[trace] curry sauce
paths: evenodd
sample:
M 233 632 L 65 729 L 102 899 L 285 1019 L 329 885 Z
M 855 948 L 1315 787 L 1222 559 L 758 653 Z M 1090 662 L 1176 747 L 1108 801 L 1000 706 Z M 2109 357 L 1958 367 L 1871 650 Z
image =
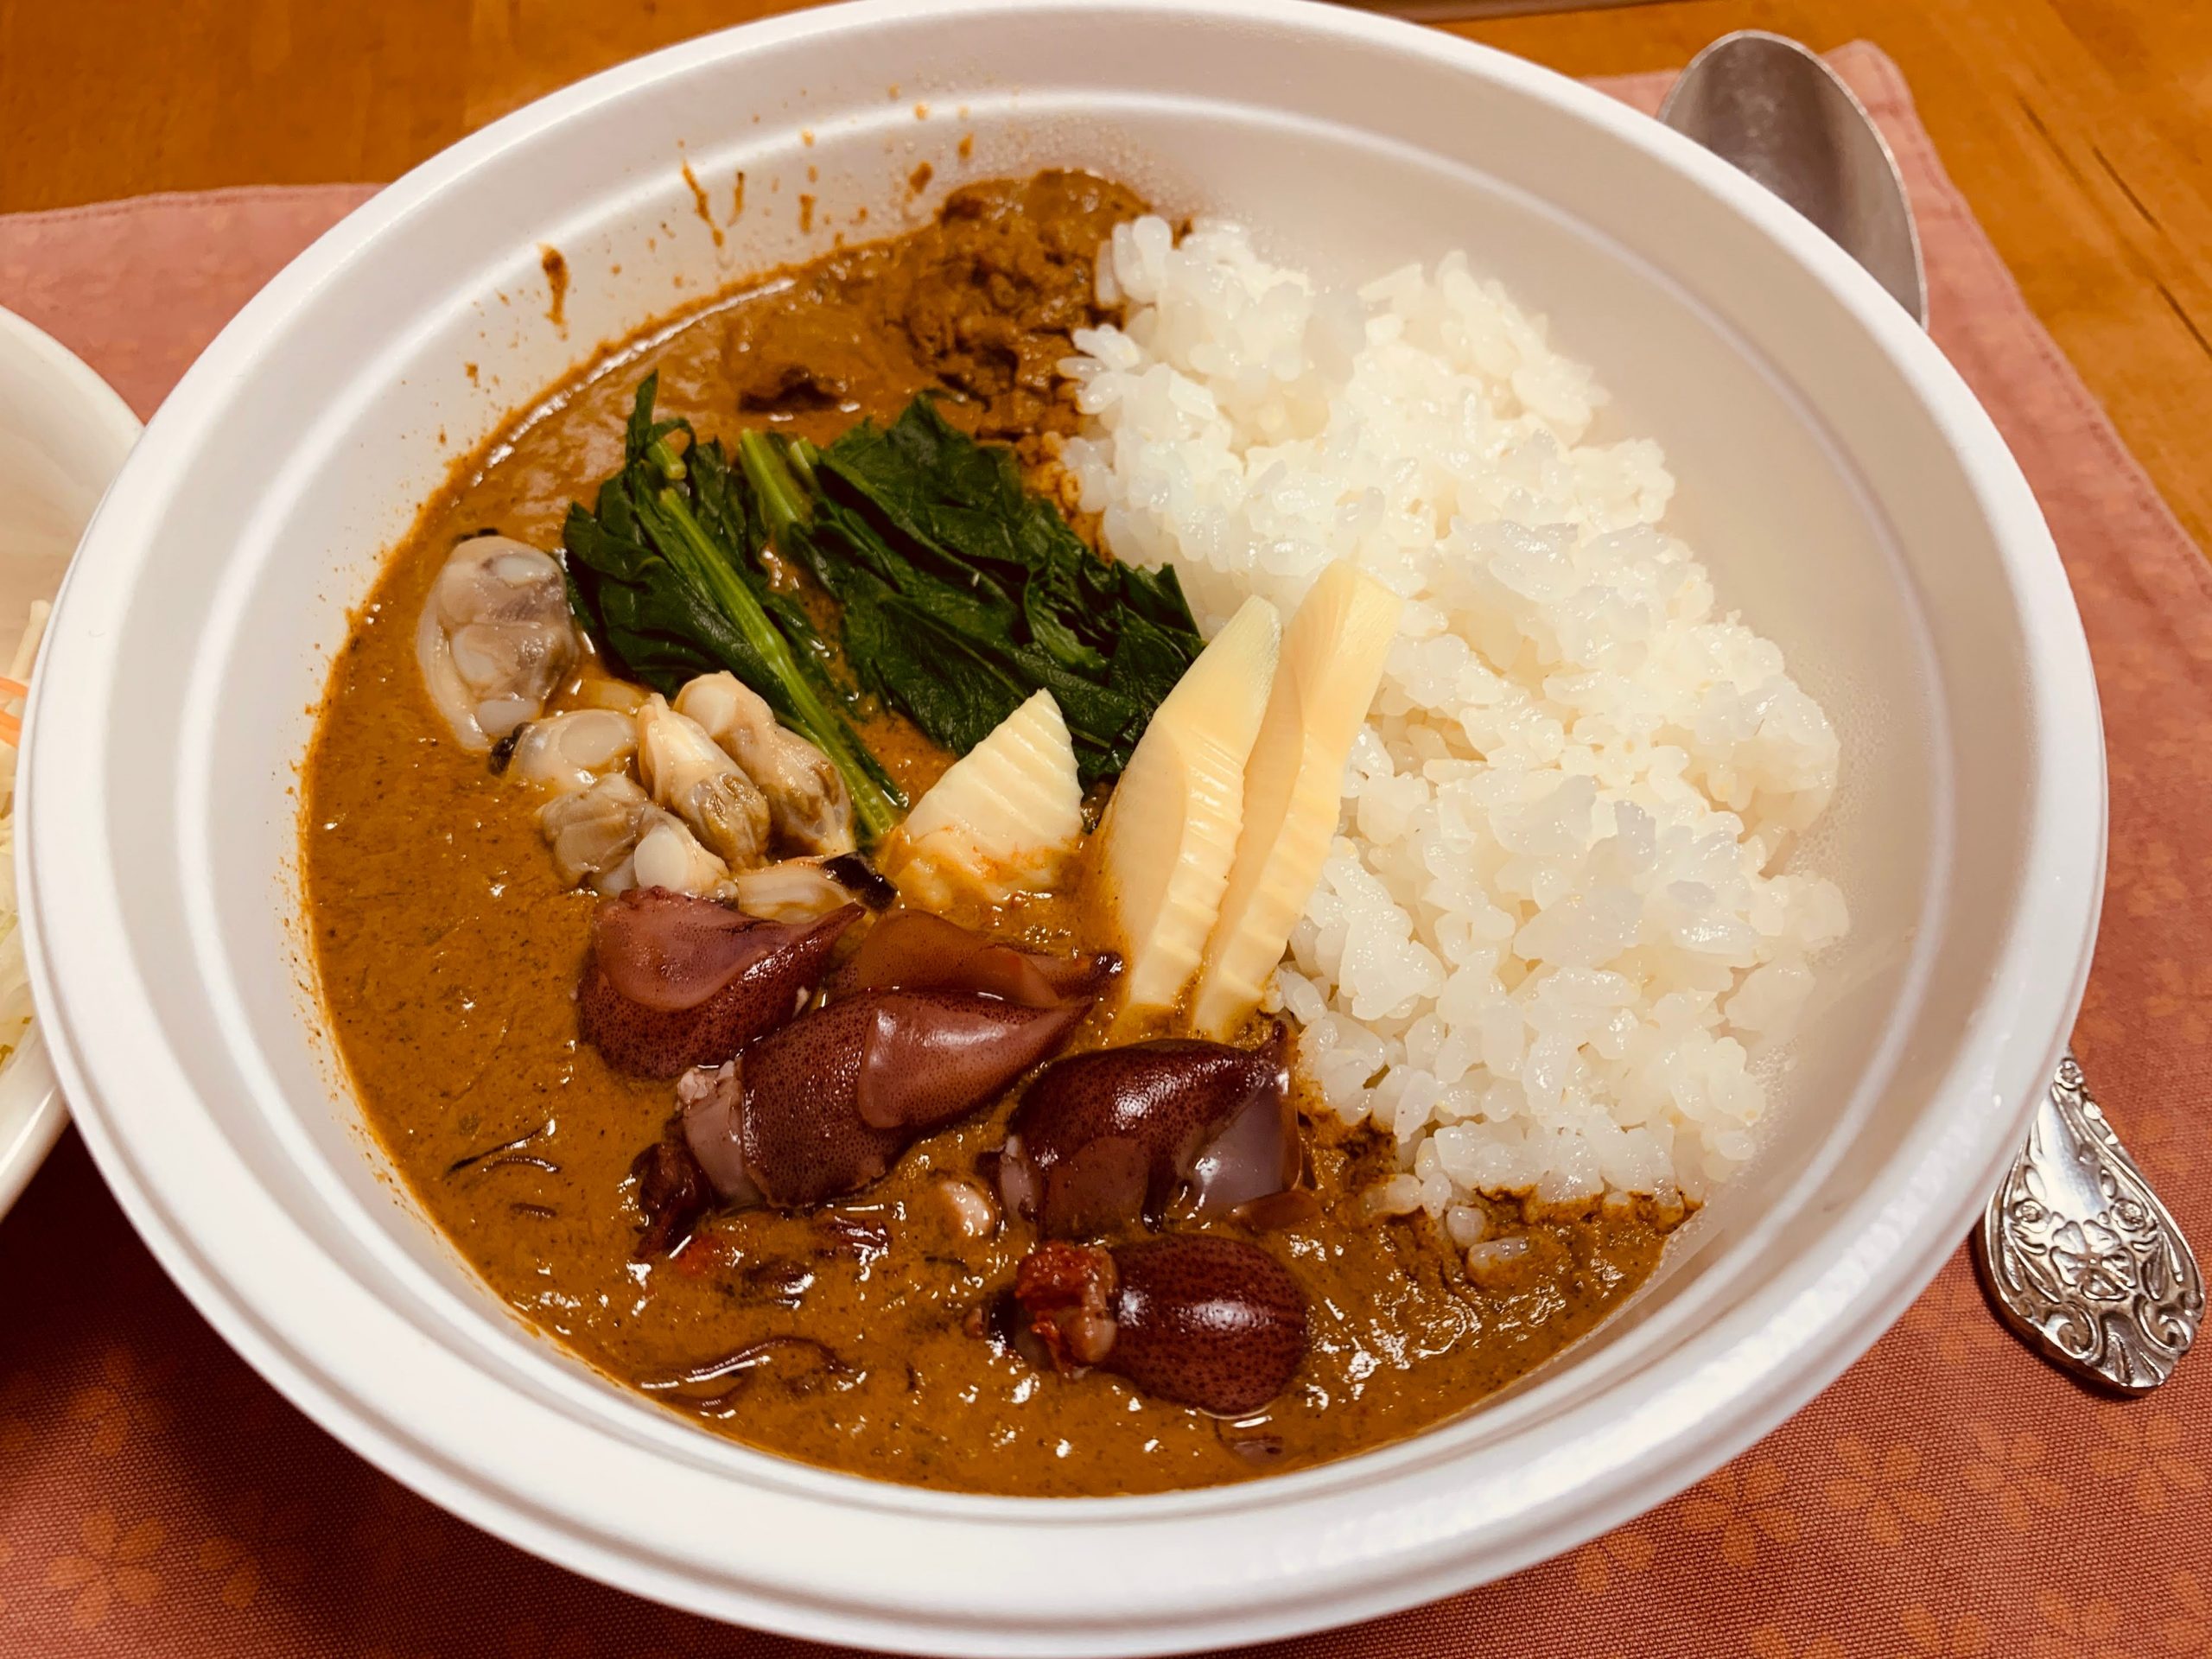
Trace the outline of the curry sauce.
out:
M 1000 1144 L 1013 1099 L 922 1142 L 874 1187 L 814 1214 L 749 1209 L 712 1217 L 672 1256 L 642 1260 L 632 1160 L 671 1119 L 671 1085 L 614 1072 L 578 1037 L 575 995 L 597 900 L 560 885 L 533 820 L 535 800 L 454 740 L 423 689 L 414 648 L 415 618 L 455 540 L 486 529 L 550 549 L 569 505 L 622 463 L 622 429 L 639 378 L 658 370 L 662 410 L 709 435 L 767 423 L 824 442 L 861 416 L 888 420 L 919 389 L 943 388 L 949 417 L 1049 474 L 1051 438 L 1074 424 L 1052 376 L 1070 330 L 1098 320 L 1088 251 L 1141 205 L 1125 190 L 1082 175 L 1050 175 L 957 192 L 933 226 L 744 285 L 683 322 L 643 331 L 515 416 L 455 476 L 389 561 L 338 658 L 304 776 L 302 867 L 327 1017 L 367 1120 L 427 1214 L 501 1300 L 595 1367 L 712 1429 L 760 1448 L 860 1475 L 972 1491 L 1054 1496 L 1146 1491 L 1222 1482 L 1327 1460 L 1401 1438 L 1459 1412 L 1584 1333 L 1653 1268 L 1672 1217 L 1635 1205 L 1532 1218 L 1510 1200 L 1494 1205 L 1491 1237 L 1523 1236 L 1528 1247 L 1479 1280 L 1426 1217 L 1370 1217 L 1363 1194 L 1396 1167 L 1386 1138 L 1344 1127 L 1315 1099 L 1299 1097 L 1317 1215 L 1255 1238 L 1290 1266 L 1307 1299 L 1310 1351 L 1292 1387 L 1255 1416 L 1232 1422 L 1151 1399 L 1109 1376 L 1054 1376 L 977 1332 L 1037 1234 L 1016 1216 L 982 1239 L 963 1230 L 943 1187 Z M 912 798 L 948 763 L 912 726 L 879 710 L 863 734 Z M 995 925 L 1036 944 L 1080 942 L 1082 913 L 1065 898 L 1015 906 Z

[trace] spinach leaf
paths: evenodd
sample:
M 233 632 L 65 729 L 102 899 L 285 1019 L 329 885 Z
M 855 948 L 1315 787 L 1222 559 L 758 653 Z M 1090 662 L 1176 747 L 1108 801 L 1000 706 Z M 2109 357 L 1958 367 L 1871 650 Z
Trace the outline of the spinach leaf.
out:
M 865 683 L 907 713 L 937 742 L 963 753 L 1023 697 L 1041 686 L 1052 691 L 1071 730 L 1085 780 L 1118 772 L 1160 699 L 1203 646 L 1174 575 L 1110 563 L 1085 545 L 1052 501 L 1025 488 L 1013 453 L 961 434 L 924 395 L 886 428 L 863 421 L 820 452 L 749 433 L 739 446 L 749 475 L 789 509 L 770 518 L 774 541 L 847 604 L 846 652 Z M 896 594 L 897 606 L 872 594 L 855 633 L 858 572 Z M 887 639 L 893 618 L 912 638 Z
M 618 664 L 665 695 L 697 673 L 728 669 L 767 701 L 781 720 L 819 747 L 844 777 L 862 836 L 874 841 L 892 828 L 906 803 L 880 764 L 861 741 L 840 703 L 845 695 L 829 671 L 830 649 L 799 604 L 771 588 L 759 556 L 768 543 L 769 518 L 717 443 L 701 443 L 686 423 L 652 419 L 658 376 L 648 376 L 640 386 L 626 429 L 626 466 L 601 486 L 594 512 L 573 505 L 563 532 L 571 605 L 581 624 Z
M 583 628 L 601 648 L 641 683 L 670 696 L 696 675 L 729 667 L 750 684 L 764 672 L 744 635 L 652 549 L 613 533 L 605 520 L 573 504 L 563 530 L 572 607 Z
M 886 427 L 861 422 L 824 449 L 759 430 L 741 434 L 733 455 L 679 421 L 655 421 L 650 376 L 628 419 L 624 469 L 602 485 L 594 510 L 573 507 L 564 532 L 573 608 L 601 646 L 645 683 L 671 693 L 696 673 L 728 667 L 840 766 L 870 834 L 880 835 L 902 799 L 845 717 L 863 691 L 903 711 L 936 743 L 963 754 L 1039 688 L 1051 690 L 1066 719 L 1085 781 L 1119 773 L 1157 706 L 1204 645 L 1173 573 L 1115 564 L 1087 547 L 1050 499 L 1027 490 L 1012 451 L 969 439 L 923 395 Z M 771 545 L 839 603 L 836 639 L 826 639 L 801 603 L 770 583 L 761 556 Z
M 1035 688 L 974 639 L 912 600 L 886 591 L 851 606 L 845 617 L 848 650 L 871 685 L 898 702 L 925 732 L 946 734 L 945 746 L 961 752 L 975 747 L 1033 693 Z

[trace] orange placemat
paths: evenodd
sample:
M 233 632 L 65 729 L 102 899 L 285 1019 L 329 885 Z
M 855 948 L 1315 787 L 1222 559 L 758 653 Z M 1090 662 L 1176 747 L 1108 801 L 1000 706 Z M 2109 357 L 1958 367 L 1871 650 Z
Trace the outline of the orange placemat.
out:
M 1855 1656 L 2212 1655 L 2212 1354 L 2149 1401 L 2125 1404 L 2081 1393 L 1999 1332 L 1961 1251 L 1897 1328 L 1812 1406 L 1721 1473 L 1613 1535 L 1503 1583 L 1389 1619 L 1268 1649 L 1306 1659 L 1452 1655 L 1855 1659 Z M 137 1242 L 73 1135 L 0 1229 L 0 1654 L 33 1656 L 358 1656 L 359 1659 L 628 1659 L 694 1654 L 807 1659 L 823 1651 L 668 1611 L 571 1577 L 454 1522 L 344 1451 L 260 1382 L 194 1314 Z M 2111 741 L 2112 874 L 2101 950 L 2076 1039 L 2114 1120 L 2203 1249 L 2212 1243 L 2212 575 L 2024 303 L 1936 157 L 1893 64 L 1861 45 L 1838 58 L 1885 125 L 1910 181 L 1929 260 L 1936 335 L 1997 416 L 2049 514 L 2089 630 Z M 161 198 L 0 221 L 0 300 L 68 341 L 146 412 L 225 318 L 298 246 L 366 193 L 340 188 Z M 1607 89 L 1656 108 L 1664 78 L 1645 76 Z

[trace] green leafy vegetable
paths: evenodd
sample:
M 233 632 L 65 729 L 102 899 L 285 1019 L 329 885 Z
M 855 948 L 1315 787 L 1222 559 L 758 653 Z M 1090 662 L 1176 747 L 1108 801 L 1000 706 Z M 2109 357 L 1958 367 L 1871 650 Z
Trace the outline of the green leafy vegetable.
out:
M 754 430 L 740 436 L 734 458 L 681 422 L 652 419 L 656 378 L 646 378 L 627 427 L 625 467 L 601 486 L 594 511 L 573 505 L 563 532 L 573 608 L 600 645 L 643 682 L 671 696 L 691 676 L 727 667 L 766 699 L 782 720 L 820 747 L 846 777 L 863 830 L 873 839 L 889 829 L 905 802 L 846 716 L 856 693 L 836 670 L 840 654 L 791 595 L 772 588 L 760 556 L 771 544 L 839 601 L 842 658 L 862 688 L 905 712 L 933 742 L 963 755 L 1040 687 L 1059 702 L 1085 781 L 1119 773 L 1157 706 L 1204 645 L 1172 570 L 1144 571 L 1097 557 L 1048 500 L 1026 490 L 1010 450 L 980 443 L 955 429 L 924 396 L 887 428 L 861 422 L 824 449 Z
M 700 443 L 686 422 L 652 420 L 658 377 L 649 375 L 640 386 L 626 435 L 626 465 L 601 485 L 594 512 L 573 504 L 563 531 L 572 608 L 599 645 L 644 683 L 670 696 L 694 675 L 728 669 L 767 701 L 782 720 L 819 747 L 844 778 L 864 838 L 877 840 L 897 823 L 906 802 L 853 728 L 830 669 L 830 652 L 799 604 L 770 587 L 760 559 L 768 532 L 759 505 L 718 443 Z
M 933 741 L 963 754 L 1039 687 L 1051 690 L 1067 720 L 1085 780 L 1119 773 L 1156 707 L 1204 645 L 1172 570 L 1147 571 L 1098 558 L 1073 531 L 1052 502 L 1025 490 L 1012 452 L 977 442 L 948 423 L 928 397 L 919 397 L 887 428 L 862 422 L 823 449 L 753 431 L 740 438 L 739 458 L 777 549 L 808 569 L 842 604 L 845 654 L 865 685 L 907 713 Z

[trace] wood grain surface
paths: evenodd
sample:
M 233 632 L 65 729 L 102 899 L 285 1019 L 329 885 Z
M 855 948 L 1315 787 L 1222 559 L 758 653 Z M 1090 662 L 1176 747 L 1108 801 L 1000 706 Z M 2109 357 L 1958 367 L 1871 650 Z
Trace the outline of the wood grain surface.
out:
M 2212 469 L 2199 460 L 2212 416 L 2212 7 L 2138 0 L 1674 0 L 1666 3 L 1453 24 L 1454 30 L 1578 76 L 1677 67 L 1713 36 L 1741 26 L 1778 29 L 1823 49 L 1863 36 L 1881 45 L 1904 68 L 1942 156 L 2045 323 L 2096 393 L 2201 548 L 2212 537 Z M 143 192 L 240 184 L 388 179 L 485 122 L 571 79 L 653 48 L 791 6 L 790 0 L 0 0 L 0 212 L 59 207 Z

